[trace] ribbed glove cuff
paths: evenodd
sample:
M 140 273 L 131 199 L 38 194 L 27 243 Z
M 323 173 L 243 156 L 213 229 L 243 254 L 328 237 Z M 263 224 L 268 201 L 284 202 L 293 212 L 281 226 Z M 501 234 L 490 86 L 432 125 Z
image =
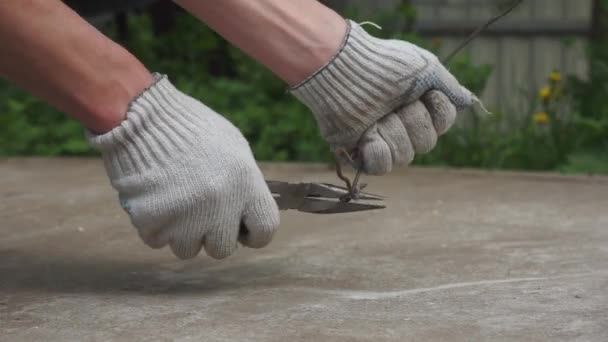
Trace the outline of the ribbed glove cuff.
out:
M 290 89 L 291 93 L 307 106 L 314 114 L 323 136 L 329 143 L 342 146 L 355 143 L 367 129 L 380 119 L 402 105 L 419 97 L 434 84 L 436 67 L 439 63 L 436 56 L 427 51 L 405 42 L 379 39 L 370 35 L 359 25 L 349 20 L 347 33 L 343 45 L 334 58 L 307 79 Z
M 291 88 L 290 92 L 308 107 L 314 114 L 324 138 L 331 144 L 343 145 L 348 142 L 355 143 L 364 131 L 372 125 L 381 117 L 391 112 L 403 102 L 400 94 L 409 94 L 425 86 L 424 74 L 419 72 L 428 68 L 430 64 L 422 65 L 408 65 L 402 62 L 403 59 L 408 60 L 406 53 L 382 45 L 382 41 L 370 35 L 358 24 L 348 20 L 348 30 L 343 44 L 334 58 L 319 70 L 301 83 Z M 417 69 L 416 76 L 421 79 L 412 82 L 406 77 L 408 73 L 403 74 L 408 68 Z M 413 86 L 417 89 L 406 89 Z
M 156 82 L 130 103 L 125 119 L 120 125 L 109 132 L 98 136 L 90 131 L 86 131 L 86 138 L 91 145 L 102 152 L 105 165 L 111 179 L 121 178 L 134 174 L 140 174 L 147 169 L 162 168 L 173 160 L 184 151 L 189 150 L 188 146 L 192 144 L 194 132 L 190 129 L 195 121 L 201 119 L 196 117 L 188 107 L 187 98 L 172 85 L 166 75 L 155 74 Z M 173 113 L 168 115 L 161 113 Z

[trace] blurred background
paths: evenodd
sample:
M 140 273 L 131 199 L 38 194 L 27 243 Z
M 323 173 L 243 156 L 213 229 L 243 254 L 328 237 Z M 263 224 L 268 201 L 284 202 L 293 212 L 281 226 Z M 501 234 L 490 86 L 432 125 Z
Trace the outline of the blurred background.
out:
M 493 115 L 473 112 L 461 114 L 455 128 L 442 138 L 432 153 L 416 157 L 415 164 L 422 165 L 557 171 L 567 173 L 608 173 L 608 0 L 526 0 L 517 10 L 484 33 L 450 63 L 449 68 L 463 84 L 480 96 Z M 326 162 L 331 157 L 308 110 L 286 92 L 285 85 L 269 72 L 249 59 L 202 24 L 166 0 L 141 0 L 119 1 L 71 0 L 66 2 L 109 36 L 130 50 L 151 70 L 169 74 L 178 87 L 225 115 L 241 129 L 250 142 L 258 160 Z M 412 0 L 360 1 L 333 0 L 323 2 L 355 21 L 373 21 L 384 29 L 365 27 L 374 35 L 409 40 L 444 56 L 477 27 L 512 2 L 507 0 Z M 95 154 L 84 141 L 82 128 L 78 124 L 26 93 L 0 79 L 0 156 L 74 156 Z

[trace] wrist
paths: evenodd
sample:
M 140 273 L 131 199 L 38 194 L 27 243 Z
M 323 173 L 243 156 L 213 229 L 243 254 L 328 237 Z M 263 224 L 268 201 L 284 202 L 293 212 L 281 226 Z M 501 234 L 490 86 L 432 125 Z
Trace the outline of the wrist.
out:
M 200 117 L 192 111 L 183 109 L 189 106 L 189 98 L 172 85 L 167 76 L 155 74 L 151 85 L 134 97 L 128 105 L 125 117 L 119 121 L 118 125 L 104 133 L 87 130 L 86 136 L 89 143 L 108 157 L 106 162 L 117 163 L 120 167 L 112 172 L 112 177 L 119 178 L 136 173 L 140 173 L 149 168 L 164 168 L 164 162 L 179 157 L 193 145 L 197 138 L 196 133 L 202 132 L 193 128 L 199 123 Z
M 110 65 L 109 70 L 105 72 L 101 72 L 91 80 L 91 84 L 88 88 L 89 92 L 80 92 L 79 99 L 84 109 L 84 116 L 81 121 L 86 128 L 98 134 L 105 133 L 120 125 L 125 118 L 130 103 L 155 82 L 154 78 L 151 73 L 132 56 L 126 56 L 123 58 L 117 58 L 109 63 Z
M 341 46 L 347 29 L 347 23 L 341 16 L 318 1 L 292 1 L 276 0 L 254 1 L 239 0 L 213 1 L 187 0 L 174 0 L 200 19 L 230 42 L 268 68 L 289 85 L 297 84 L 327 63 Z
M 33 1 L 0 1 L 0 41 L 4 42 L 0 57 L 0 75 L 6 78 L 65 113 L 76 119 L 89 129 L 98 132 L 105 132 L 119 124 L 131 100 L 153 81 L 148 71 L 129 53 L 117 44 L 111 41 L 60 1 L 31 0 Z
M 304 18 L 297 30 L 291 33 L 291 47 L 281 59 L 273 63 L 273 71 L 286 82 L 290 87 L 300 83 L 309 77 L 328 63 L 336 56 L 343 44 L 348 31 L 348 22 L 333 12 L 328 14 L 323 18 Z

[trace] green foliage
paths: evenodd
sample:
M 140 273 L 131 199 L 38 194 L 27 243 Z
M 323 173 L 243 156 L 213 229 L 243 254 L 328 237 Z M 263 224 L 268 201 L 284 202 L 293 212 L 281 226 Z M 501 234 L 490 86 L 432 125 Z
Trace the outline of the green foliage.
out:
M 597 32 L 594 32 L 592 42 L 588 48 L 589 64 L 590 71 L 587 78 L 570 77 L 567 90 L 571 95 L 571 101 L 572 109 L 575 114 L 574 121 L 575 128 L 573 136 L 577 137 L 577 145 L 573 149 L 564 165 L 560 166 L 561 171 L 570 172 L 608 173 L 608 43 L 608 0 L 600 0 L 597 4 L 598 25 Z
M 493 70 L 492 66 L 486 64 L 478 65 L 473 64 L 473 63 L 468 56 L 457 56 L 450 62 L 450 70 L 465 87 L 475 94 L 481 94 L 485 88 L 488 80 Z
M 172 31 L 158 37 L 153 37 L 151 24 L 147 16 L 136 16 L 129 18 L 133 34 L 125 45 L 151 69 L 167 73 L 178 88 L 223 114 L 238 127 L 249 141 L 257 159 L 262 160 L 293 161 L 324 161 L 330 158 L 328 147 L 321 138 L 313 118 L 306 108 L 287 93 L 284 83 L 235 48 L 230 45 L 191 16 L 184 15 L 177 18 L 176 25 Z
M 161 35 L 155 35 L 149 16 L 144 15 L 129 17 L 129 39 L 122 43 L 150 69 L 167 73 L 179 88 L 223 114 L 239 127 L 250 142 L 255 155 L 260 160 L 299 161 L 328 161 L 331 157 L 328 147 L 321 137 L 312 116 L 306 108 L 286 92 L 286 87 L 280 80 L 227 43 L 216 34 L 189 15 L 178 15 L 173 29 Z M 0 83 L 0 97 L 6 99 L 0 107 L 3 123 L 0 134 L 3 143 L 0 154 L 5 155 L 75 155 L 92 153 L 84 141 L 82 129 L 74 122 L 31 96 L 4 83 Z M 373 34 L 394 38 L 407 39 L 418 44 L 427 44 L 421 38 L 409 33 L 403 33 L 403 24 L 398 18 L 406 18 L 406 26 L 412 20 L 414 12 L 411 7 L 401 4 L 398 11 L 382 11 L 372 20 L 386 28 Z M 489 72 L 489 67 L 476 67 L 462 59 L 455 67 L 462 73 L 467 85 L 474 88 L 482 88 L 483 79 Z
M 581 87 L 591 81 L 583 81 L 577 78 L 562 82 L 560 73 L 553 73 L 547 83 L 529 108 L 535 108 L 539 103 L 543 111 L 535 113 L 531 110 L 523 115 L 514 115 L 499 113 L 488 115 L 474 115 L 439 140 L 438 145 L 431 153 L 417 158 L 416 163 L 428 165 L 442 165 L 464 167 L 541 170 L 556 170 L 569 173 L 608 173 L 608 116 L 598 115 L 607 105 L 598 99 L 591 113 L 571 109 L 580 109 L 587 105 L 587 96 L 572 92 L 572 84 Z
M 327 145 L 320 136 L 313 118 L 305 107 L 286 92 L 285 85 L 268 71 L 256 64 L 188 14 L 177 16 L 173 29 L 161 35 L 155 34 L 149 17 L 145 15 L 129 17 L 129 38 L 123 44 L 150 69 L 168 74 L 177 87 L 225 115 L 240 128 L 251 144 L 257 159 L 285 161 L 327 161 L 331 158 Z M 430 154 L 417 156 L 416 164 L 470 167 L 547 170 L 608 173 L 608 78 L 608 43 L 589 49 L 593 72 L 588 80 L 573 78 L 549 81 L 551 97 L 541 99 L 534 93 L 527 113 L 496 113 L 492 115 L 461 114 L 461 122 L 438 141 L 438 145 Z M 0 80 L 0 155 L 84 155 L 93 153 L 84 141 L 82 128 L 75 122 L 22 91 Z M 371 21 L 382 26 L 382 30 L 366 26 L 375 36 L 407 40 L 436 52 L 442 47 L 441 41 L 424 39 L 410 32 L 416 13 L 408 1 L 400 1 L 395 10 L 377 11 L 370 17 L 369 13 L 359 15 L 355 9 L 346 9 L 347 16 L 357 21 Z M 450 62 L 450 69 L 463 84 L 477 94 L 482 94 L 492 70 L 490 65 L 475 65 L 464 53 Z M 536 113 L 531 109 L 541 103 L 543 113 Z
M 82 127 L 76 122 L 68 118 L 32 96 L 9 85 L 0 79 L 0 156 L 35 155 L 81 155 L 93 153 L 84 140 L 84 133 Z
M 577 122 L 581 129 L 579 133 L 582 135 L 582 144 L 603 151 L 604 155 L 608 155 L 608 50 L 608 46 L 603 42 L 596 42 L 590 46 L 589 51 L 591 71 L 587 80 L 574 77 L 570 77 L 568 90 L 572 95 L 573 110 L 579 115 Z
M 559 167 L 559 171 L 566 173 L 577 173 L 600 174 L 608 174 L 608 154 L 600 151 L 589 151 L 585 152 L 576 152 L 569 155 L 565 164 Z
M 608 89 L 608 45 L 603 42 L 597 42 L 589 48 L 590 71 L 588 79 L 572 76 L 562 81 L 562 75 L 556 72 L 549 75 L 546 86 L 537 94 L 532 94 L 528 113 L 497 113 L 489 116 L 485 115 L 460 116 L 461 122 L 446 135 L 439 140 L 438 145 L 430 154 L 418 156 L 415 162 L 421 164 L 466 167 L 541 170 L 556 170 L 567 173 L 608 173 Z M 465 60 L 455 60 L 450 66 L 451 71 L 476 94 L 481 94 L 492 68 L 485 66 L 475 66 Z M 542 112 L 533 112 L 540 105 Z M 608 8 L 608 0 L 602 4 Z
M 498 168 L 504 169 L 553 170 L 566 160 L 567 154 L 563 152 L 568 150 L 560 145 L 566 137 L 566 131 L 560 132 L 560 140 L 553 140 L 550 124 L 543 124 L 533 123 L 529 116 L 516 120 L 509 120 L 512 124 L 506 128 L 504 124 L 506 115 L 499 112 L 491 115 L 477 116 L 471 124 L 454 128 L 451 132 L 441 138 L 435 150 L 427 155 L 419 156 L 417 163 L 432 165 L 438 164 L 461 167 Z

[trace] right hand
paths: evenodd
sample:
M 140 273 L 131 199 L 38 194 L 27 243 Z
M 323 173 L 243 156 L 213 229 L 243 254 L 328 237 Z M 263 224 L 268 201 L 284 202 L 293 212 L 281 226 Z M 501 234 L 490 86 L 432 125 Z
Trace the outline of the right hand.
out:
M 439 136 L 447 131 L 454 122 L 457 112 L 471 106 L 476 100 L 476 96 L 459 84 L 456 79 L 431 52 L 405 41 L 380 39 L 370 35 L 357 24 L 349 20 L 349 28 L 343 46 L 334 58 L 324 67 L 291 89 L 291 93 L 307 105 L 314 115 L 323 136 L 334 151 L 341 150 L 351 153 L 358 149 L 363 172 L 380 175 L 390 172 L 394 165 L 410 164 L 416 153 L 426 153 L 433 149 Z
M 279 224 L 278 208 L 255 161 L 249 146 L 239 130 L 223 117 L 196 100 L 177 90 L 165 76 L 157 76 L 157 82 L 131 103 L 125 121 L 108 133 L 101 135 L 88 134 L 89 142 L 102 151 L 105 167 L 113 187 L 118 191 L 121 205 L 129 215 L 144 242 L 155 249 L 168 244 L 176 256 L 183 259 L 195 257 L 203 246 L 208 255 L 218 259 L 228 257 L 237 247 L 237 240 L 247 247 L 260 248 L 268 244 Z M 247 229 L 239 235 L 241 222 Z

